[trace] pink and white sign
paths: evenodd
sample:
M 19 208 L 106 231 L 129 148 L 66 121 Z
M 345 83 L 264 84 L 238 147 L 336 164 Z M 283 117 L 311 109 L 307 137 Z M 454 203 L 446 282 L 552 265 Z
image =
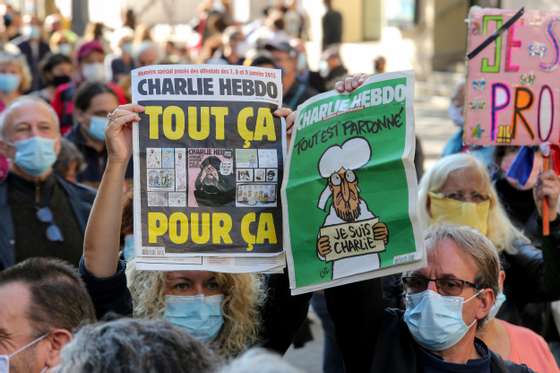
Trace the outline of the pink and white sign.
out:
M 466 90 L 464 142 L 468 144 L 485 145 L 521 145 L 538 144 L 546 142 L 559 144 L 560 138 L 560 12 L 526 10 L 523 16 L 476 56 L 468 61 L 468 73 Z M 472 8 L 469 17 L 468 44 L 467 51 L 472 51 L 510 19 L 518 11 L 514 10 Z

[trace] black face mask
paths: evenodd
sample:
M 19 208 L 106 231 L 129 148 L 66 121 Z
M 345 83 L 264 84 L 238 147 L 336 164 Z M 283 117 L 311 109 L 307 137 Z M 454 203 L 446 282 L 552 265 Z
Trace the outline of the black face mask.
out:
M 60 76 L 54 76 L 51 80 L 51 85 L 53 85 L 57 87 L 63 84 L 67 83 L 71 81 L 71 77 L 66 75 L 62 75 Z
M 521 190 L 517 189 L 510 184 L 504 176 L 503 176 L 496 181 L 495 186 L 501 202 L 511 220 L 518 225 L 524 226 L 536 209 L 532 190 Z

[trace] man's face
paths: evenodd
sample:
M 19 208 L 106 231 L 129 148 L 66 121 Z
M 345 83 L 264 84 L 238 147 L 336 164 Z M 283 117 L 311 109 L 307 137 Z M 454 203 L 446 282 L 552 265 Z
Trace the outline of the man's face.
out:
M 297 68 L 297 62 L 295 58 L 292 58 L 288 52 L 280 51 L 273 51 L 272 54 L 273 59 L 278 67 L 282 68 L 282 80 L 284 92 L 290 89 L 296 78 Z
M 138 56 L 138 60 L 139 66 L 147 66 L 157 64 L 158 60 L 158 52 L 156 48 L 155 47 L 153 48 L 149 48 L 144 51 Z
M 59 127 L 53 118 L 52 114 L 44 104 L 36 102 L 30 102 L 21 105 L 17 108 L 13 110 L 11 114 L 6 118 L 6 122 L 4 130 L 4 136 L 6 140 L 12 144 L 22 140 L 26 140 L 36 136 L 55 140 L 55 152 L 58 154 L 60 150 L 60 132 Z
M 219 177 L 218 171 L 212 165 L 208 165 L 204 168 L 203 173 L 204 173 L 201 182 L 205 185 L 212 186 L 216 186 L 218 185 Z
M 338 172 L 332 174 L 329 180 L 329 187 L 331 191 L 334 204 L 335 211 L 338 217 L 345 221 L 350 222 L 354 221 L 360 216 L 360 201 L 356 175 L 352 170 L 348 170 L 341 168 Z
M 43 331 L 38 331 L 34 330 L 28 317 L 31 295 L 27 286 L 21 283 L 12 283 L 0 287 L 0 355 L 9 355 L 28 344 L 40 336 Z M 47 340 L 41 340 L 10 358 L 10 372 L 17 373 L 39 373 L 44 367 L 48 365 L 47 361 L 49 352 Z
M 449 239 L 444 239 L 438 243 L 436 247 L 428 252 L 428 265 L 412 274 L 412 276 L 419 276 L 432 279 L 437 279 L 445 278 L 463 280 L 476 284 L 476 279 L 479 272 L 477 265 L 472 256 L 459 248 L 455 242 Z M 471 325 L 475 319 L 480 320 L 485 318 L 495 300 L 495 296 L 491 290 L 486 289 L 477 296 L 464 303 L 462 311 L 463 320 L 466 325 Z M 474 296 L 479 290 L 466 285 L 459 296 L 466 300 Z M 435 284 L 432 280 L 428 285 L 428 290 L 439 292 Z M 477 327 L 475 326 L 469 330 L 468 334 L 474 336 Z

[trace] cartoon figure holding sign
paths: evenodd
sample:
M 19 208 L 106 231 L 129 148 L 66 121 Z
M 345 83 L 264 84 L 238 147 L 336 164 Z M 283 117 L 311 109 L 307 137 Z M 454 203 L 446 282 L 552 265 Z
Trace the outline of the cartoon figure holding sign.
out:
M 386 225 L 380 221 L 369 209 L 366 202 L 360 198 L 360 193 L 357 176 L 355 171 L 368 163 L 371 157 L 371 149 L 368 142 L 363 138 L 357 137 L 347 140 L 344 144 L 331 146 L 321 156 L 318 167 L 320 175 L 327 180 L 327 184 L 320 197 L 318 206 L 321 210 L 325 210 L 328 199 L 332 197 L 332 205 L 319 232 L 317 244 L 317 251 L 319 258 L 324 261 L 333 263 L 332 272 L 332 280 L 379 268 L 380 262 L 378 253 L 385 250 L 385 246 L 388 242 L 389 233 Z M 361 271 L 364 266 L 368 268 Z

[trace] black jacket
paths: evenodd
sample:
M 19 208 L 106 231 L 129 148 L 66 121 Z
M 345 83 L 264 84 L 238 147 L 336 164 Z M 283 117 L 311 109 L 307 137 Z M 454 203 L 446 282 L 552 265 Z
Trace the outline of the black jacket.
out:
M 37 55 L 34 55 L 32 46 L 31 41 L 27 40 L 22 40 L 20 43 L 16 41 L 17 45 L 22 53 L 26 58 L 32 77 L 32 83 L 29 91 L 34 91 L 39 89 L 43 87 L 40 76 L 39 64 L 46 55 L 50 53 L 50 49 L 48 44 L 42 40 L 38 42 L 37 47 Z
M 394 373 L 407 372 L 422 372 L 421 368 L 417 364 L 417 355 L 418 347 L 409 331 L 407 326 L 403 319 L 403 311 L 394 309 L 386 309 L 381 316 L 379 331 L 377 335 L 377 339 L 371 372 L 389 372 Z M 515 373 L 534 372 L 524 365 L 520 365 L 504 360 L 496 354 L 490 351 L 490 357 L 491 373 Z
M 558 270 L 553 268 L 559 267 L 558 258 L 549 260 L 550 256 L 550 250 L 544 251 L 544 241 L 542 235 L 542 220 L 538 214 L 534 200 L 532 190 L 524 191 L 518 190 L 512 187 L 503 175 L 498 175 L 495 186 L 501 202 L 512 222 L 530 238 L 536 249 L 521 248 L 521 253 L 517 259 L 505 254 L 505 265 L 510 267 L 506 276 L 513 279 L 515 283 L 512 287 L 521 295 L 514 294 L 512 299 L 503 306 L 498 316 L 513 323 L 527 327 L 544 336 L 547 341 L 559 341 L 560 337 L 552 316 L 549 302 L 560 299 L 560 287 L 553 282 L 545 288 L 544 284 L 535 283 L 534 278 L 541 278 L 544 282 L 544 273 L 548 273 L 547 277 L 552 281 L 559 276 Z M 560 250 L 560 217 L 550 224 L 551 237 L 553 252 Z M 548 264 L 546 272 L 543 262 Z
M 0 183 L 0 271 L 15 264 L 15 237 L 11 209 L 8 203 L 8 188 L 7 183 Z M 89 215 L 95 196 L 95 192 L 93 189 L 77 184 L 69 182 L 57 175 L 56 177 L 57 181 L 67 195 L 74 214 L 73 218 L 77 219 L 79 225 L 82 233 L 84 233 Z

